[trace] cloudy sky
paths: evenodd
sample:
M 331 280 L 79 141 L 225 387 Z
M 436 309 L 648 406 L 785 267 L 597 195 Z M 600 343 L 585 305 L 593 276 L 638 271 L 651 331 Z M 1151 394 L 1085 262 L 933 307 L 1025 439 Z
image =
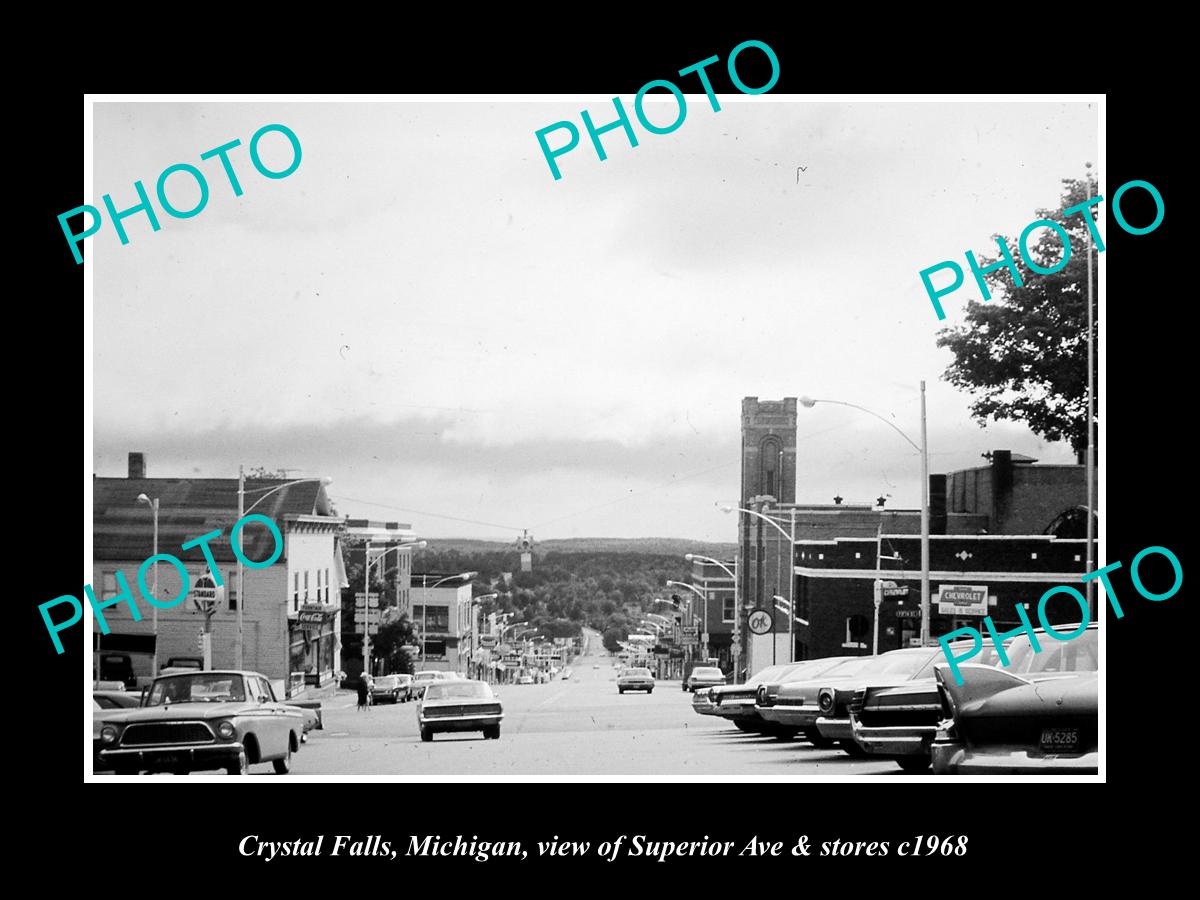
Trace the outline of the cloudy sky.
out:
M 533 133 L 586 107 L 602 124 L 612 100 L 420 103 L 97 103 L 94 112 L 94 205 L 108 192 L 119 210 L 136 204 L 135 179 L 152 192 L 160 171 L 184 161 L 205 171 L 211 192 L 207 207 L 190 220 L 161 216 L 155 233 L 141 214 L 125 220 L 131 243 L 121 247 L 110 222 L 86 244 L 94 275 L 94 466 L 98 475 L 122 475 L 129 450 L 145 451 L 151 476 L 236 476 L 238 464 L 332 476 L 331 493 L 344 514 L 412 522 L 422 535 L 485 537 L 662 536 L 732 541 L 736 523 L 713 508 L 738 496 L 740 398 L 827 397 L 867 405 L 918 438 L 920 378 L 927 381 L 932 472 L 981 464 L 980 453 L 1004 447 L 1049 462 L 1073 462 L 1069 446 L 1044 443 L 1023 426 L 999 422 L 981 430 L 967 415 L 968 398 L 939 379 L 951 357 L 934 346 L 938 328 L 958 321 L 973 284 L 947 299 L 947 322 L 937 321 L 917 273 L 935 262 L 989 250 L 991 233 L 1017 234 L 1097 152 L 1096 110 L 1085 103 L 826 103 L 722 96 L 718 113 L 699 95 L 678 131 L 657 137 L 639 129 L 636 149 L 616 130 L 603 137 L 610 158 L 599 162 L 587 139 L 559 161 L 564 178 L 553 180 Z M 800 410 L 798 499 L 867 501 L 891 493 L 890 508 L 918 504 L 920 460 L 890 428 L 849 408 Z M 279 122 L 293 129 L 303 146 L 302 164 L 287 178 L 269 181 L 252 168 L 246 145 L 259 126 Z M 236 138 L 243 144 L 230 155 L 245 193 L 235 198 L 217 160 L 200 162 L 200 153 Z M 267 165 L 281 169 L 291 157 L 285 139 L 274 133 L 260 145 Z M 198 194 L 186 175 L 174 175 L 167 191 L 176 207 L 189 208 Z M 675 108 L 671 105 L 649 115 L 665 124 Z

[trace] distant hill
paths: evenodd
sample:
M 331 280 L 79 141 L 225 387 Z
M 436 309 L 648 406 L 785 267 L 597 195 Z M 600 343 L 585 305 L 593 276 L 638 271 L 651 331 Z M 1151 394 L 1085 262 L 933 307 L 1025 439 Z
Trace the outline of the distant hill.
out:
M 534 550 L 535 558 L 550 552 L 571 553 L 627 553 L 653 555 L 673 555 L 682 556 L 688 552 L 723 560 L 732 559 L 736 549 L 736 543 L 715 543 L 676 538 L 574 538 L 537 541 Z M 514 543 L 456 538 L 428 538 L 430 549 L 441 552 L 455 550 L 465 554 L 512 551 Z

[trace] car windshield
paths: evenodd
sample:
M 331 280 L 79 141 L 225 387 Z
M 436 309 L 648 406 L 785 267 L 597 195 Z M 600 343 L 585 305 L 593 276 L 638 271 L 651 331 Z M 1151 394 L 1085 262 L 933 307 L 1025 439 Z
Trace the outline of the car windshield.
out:
M 486 683 L 465 681 L 451 682 L 431 685 L 426 689 L 424 700 L 467 699 L 490 699 L 493 695 L 490 688 Z
M 924 652 L 891 651 L 876 657 L 868 658 L 869 662 L 855 673 L 856 677 L 871 678 L 884 676 L 906 678 L 911 677 L 927 666 L 931 666 L 931 661 L 945 658 L 940 648 L 923 648 Z
M 1098 629 L 1090 628 L 1077 638 L 1062 643 L 1045 634 L 1039 636 L 1040 652 L 1034 654 L 1030 640 L 1025 634 L 1018 637 L 1007 650 L 1010 661 L 1007 670 L 1015 674 L 1026 675 L 1044 673 L 1098 671 L 1099 652 L 1098 647 Z M 1071 626 L 1062 626 L 1057 629 L 1061 634 L 1071 634 Z
M 438 680 L 437 673 L 427 672 L 423 672 L 414 676 L 414 681 L 421 682 Z
M 878 658 L 874 657 L 865 656 L 863 657 L 855 657 L 844 660 L 820 673 L 821 676 L 827 675 L 841 677 L 859 675 L 865 667 Z
M 154 706 L 172 703 L 245 701 L 246 697 L 242 676 L 234 674 L 213 673 L 204 672 L 194 674 L 173 676 L 156 680 L 151 688 L 145 705 Z
M 397 684 L 397 680 L 396 676 L 382 676 L 374 680 L 376 688 L 389 689 L 393 687 Z
M 651 677 L 651 674 L 649 670 L 645 668 L 629 668 L 623 674 L 630 677 Z
M 694 670 L 693 675 L 700 677 L 707 677 L 724 678 L 723 674 L 719 668 L 702 667 Z
M 998 666 L 1000 661 L 999 657 L 992 645 L 987 642 L 976 655 L 962 661 L 985 666 Z M 935 665 L 946 663 L 947 658 L 944 652 L 938 652 L 927 661 L 914 676 L 914 679 L 935 677 Z M 957 658 L 961 659 L 967 655 L 973 644 L 968 641 L 951 643 L 948 647 L 949 652 Z

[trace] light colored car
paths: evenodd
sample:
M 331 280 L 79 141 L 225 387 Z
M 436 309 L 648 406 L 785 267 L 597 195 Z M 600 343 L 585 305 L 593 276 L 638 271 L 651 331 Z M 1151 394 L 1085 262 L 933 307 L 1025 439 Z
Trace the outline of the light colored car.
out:
M 304 721 L 299 709 L 277 702 L 269 680 L 257 671 L 216 670 L 163 675 L 154 679 L 148 689 L 143 707 L 117 713 L 106 719 L 100 731 L 102 763 L 124 776 L 155 770 L 179 774 L 208 769 L 225 769 L 228 774 L 246 774 L 249 764 L 271 761 L 277 775 L 290 772 L 292 754 L 300 749 Z
M 419 700 L 424 690 L 429 684 L 442 681 L 451 680 L 451 672 L 437 670 L 428 670 L 415 673 L 410 688 L 410 694 Z
M 720 685 L 707 689 L 713 704 L 712 714 L 728 719 L 741 731 L 768 734 L 784 739 L 795 735 L 798 730 L 776 723 L 766 721 L 758 712 L 757 699 L 766 689 L 775 685 L 825 673 L 838 664 L 838 658 L 820 658 L 776 665 L 767 667 L 754 674 L 744 684 Z
M 655 683 L 653 675 L 648 668 L 632 667 L 623 670 L 617 680 L 618 693 L 622 694 L 628 691 L 644 691 L 651 694 Z
M 533 675 L 528 674 L 524 674 L 519 676 L 516 683 L 520 685 L 529 685 L 534 683 Z
M 99 752 L 102 748 L 101 731 L 105 721 L 123 710 L 137 708 L 140 703 L 140 694 L 123 691 L 123 683 L 117 682 L 120 687 L 113 690 L 102 690 L 94 691 L 92 696 L 93 724 L 93 768 L 98 771 L 107 767 L 100 759 Z
M 682 683 L 682 688 L 684 692 L 727 684 L 726 675 L 717 667 L 696 667 Z
M 401 675 L 384 675 L 375 678 L 370 691 L 372 703 L 388 702 L 394 704 L 400 702 L 401 696 L 407 697 L 407 688 L 401 681 Z
M 776 692 L 770 692 L 765 684 L 756 696 L 754 709 L 765 722 L 798 732 L 814 746 L 824 748 L 833 746 L 833 742 L 822 737 L 816 726 L 816 720 L 822 716 L 822 711 L 818 705 L 818 694 L 822 688 L 838 681 L 851 678 L 877 657 L 862 656 L 846 658 L 818 676 L 802 676 L 802 680 L 789 680 L 781 684 Z
M 503 716 L 502 705 L 487 683 L 473 680 L 457 679 L 436 682 L 427 685 L 417 707 L 417 717 L 422 741 L 431 741 L 437 732 L 482 731 L 485 739 L 498 739 Z

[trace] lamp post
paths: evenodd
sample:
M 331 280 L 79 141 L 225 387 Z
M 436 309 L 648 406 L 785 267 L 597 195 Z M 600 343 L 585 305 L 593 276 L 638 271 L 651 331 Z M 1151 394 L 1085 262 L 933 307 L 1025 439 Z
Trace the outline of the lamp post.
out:
M 707 634 L 707 597 L 704 592 L 689 583 L 667 580 L 665 584 L 687 588 L 699 597 L 704 604 L 703 625 L 704 633 Z M 701 642 L 701 658 L 707 660 L 707 643 Z M 689 599 L 689 608 L 693 625 L 695 620 L 693 603 Z
M 737 564 L 735 558 L 734 567 L 734 571 L 730 569 L 721 562 L 712 558 L 696 554 L 685 554 L 684 559 L 689 562 L 698 561 L 702 563 L 715 565 L 728 574 L 733 581 L 734 587 L 734 596 L 735 624 L 737 620 L 736 611 L 738 607 L 737 601 L 738 593 L 738 581 L 736 571 Z M 707 622 L 707 598 L 705 604 L 705 632 L 708 633 Z M 707 642 L 704 643 L 705 657 L 707 660 Z
M 930 526 L 929 493 L 929 459 L 927 439 L 926 382 L 920 380 L 920 397 L 921 419 L 920 424 L 921 444 L 917 444 L 902 430 L 892 422 L 875 412 L 859 405 L 843 401 L 803 397 L 799 398 L 800 405 L 810 409 L 818 402 L 850 407 L 866 413 L 882 421 L 894 430 L 920 454 L 921 464 L 921 616 L 920 639 L 922 647 L 930 644 L 930 543 L 929 530 Z
M 1095 505 L 1094 496 L 1096 475 L 1095 466 L 1094 423 L 1094 327 L 1092 272 L 1092 247 L 1089 241 L 1087 248 L 1087 291 L 1088 313 L 1087 321 L 1088 375 L 1087 390 L 1088 394 L 1086 478 L 1087 504 L 1087 572 L 1095 571 L 1094 530 Z M 1090 619 L 1096 621 L 1095 593 L 1094 579 L 1089 579 L 1085 587 Z M 1091 162 L 1086 165 L 1087 200 L 1091 192 Z M 1084 215 L 1092 215 L 1086 209 Z
M 428 605 L 427 599 L 428 575 L 422 574 L 422 617 L 421 658 L 423 666 L 426 661 L 426 644 Z M 478 572 L 464 572 L 442 578 L 433 584 L 434 589 L 445 582 L 457 579 L 467 581 L 476 576 Z
M 333 482 L 331 477 L 312 477 L 297 479 L 269 488 L 246 491 L 244 467 L 239 464 L 238 491 L 238 518 L 239 522 L 260 503 L 272 494 L 284 488 L 297 484 L 312 482 L 318 482 L 325 487 Z M 236 666 L 239 670 L 244 669 L 244 609 L 245 605 L 244 586 L 244 567 L 240 554 L 234 554 L 237 561 L 236 579 L 237 583 L 237 617 Z M 249 508 L 245 507 L 246 493 L 263 493 Z M 289 672 L 285 671 L 285 688 L 288 683 Z
M 152 656 L 152 677 L 157 677 L 158 671 L 158 629 L 157 602 L 159 597 L 158 561 L 156 557 L 153 566 L 153 594 L 156 602 L 153 606 L 152 615 L 152 625 L 154 640 L 154 648 Z M 159 504 L 159 498 L 150 499 L 147 494 L 143 493 L 136 498 L 138 503 L 145 503 L 150 507 L 152 514 L 153 529 L 152 546 L 152 556 L 158 557 Z
M 370 676 L 371 663 L 369 626 L 370 622 L 370 572 L 372 563 L 371 556 L 371 542 L 368 538 L 364 544 L 364 593 L 365 611 L 363 626 L 363 659 L 364 663 L 363 674 L 364 679 Z M 376 558 L 376 562 L 380 562 L 390 552 L 403 549 L 424 549 L 427 545 L 426 540 L 408 543 L 398 543 L 386 548 Z
M 795 543 L 796 511 L 794 507 L 789 510 L 789 517 L 790 529 L 786 531 L 775 519 L 760 512 L 744 508 L 729 505 L 719 506 L 725 513 L 736 511 L 750 515 L 768 523 L 789 540 L 789 602 L 794 610 L 795 604 L 795 592 L 794 551 Z M 794 616 L 789 615 L 788 620 L 789 649 L 788 662 L 795 662 Z M 773 649 L 777 642 L 773 632 L 772 639 Z
M 478 674 L 478 665 L 475 659 L 477 639 L 476 641 L 477 622 L 477 618 L 474 611 L 476 607 L 480 605 L 482 601 L 499 597 L 499 592 L 490 592 L 471 598 L 468 605 L 470 620 L 471 637 L 470 644 L 470 655 L 468 661 L 468 670 L 474 664 L 477 676 Z

